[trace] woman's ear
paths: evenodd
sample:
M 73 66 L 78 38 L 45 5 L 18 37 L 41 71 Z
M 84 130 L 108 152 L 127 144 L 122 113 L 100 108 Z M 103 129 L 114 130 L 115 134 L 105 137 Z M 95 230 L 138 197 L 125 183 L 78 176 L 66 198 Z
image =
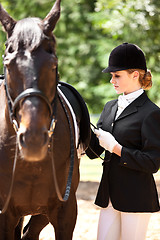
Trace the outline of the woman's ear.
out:
M 133 79 L 139 79 L 139 72 L 138 71 L 134 71 L 133 74 Z

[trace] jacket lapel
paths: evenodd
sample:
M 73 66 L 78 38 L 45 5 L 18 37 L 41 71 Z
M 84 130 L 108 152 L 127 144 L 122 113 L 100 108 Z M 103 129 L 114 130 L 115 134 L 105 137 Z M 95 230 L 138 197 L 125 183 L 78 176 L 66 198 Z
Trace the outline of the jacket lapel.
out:
M 115 121 L 117 121 L 123 118 L 128 116 L 129 115 L 134 113 L 138 111 L 138 107 L 142 106 L 144 103 L 148 98 L 145 92 L 142 94 L 129 105 L 124 109 L 124 110 Z
M 111 115 L 110 113 L 111 117 L 111 122 L 113 122 L 115 118 L 118 107 L 118 99 L 113 106 L 111 108 Z

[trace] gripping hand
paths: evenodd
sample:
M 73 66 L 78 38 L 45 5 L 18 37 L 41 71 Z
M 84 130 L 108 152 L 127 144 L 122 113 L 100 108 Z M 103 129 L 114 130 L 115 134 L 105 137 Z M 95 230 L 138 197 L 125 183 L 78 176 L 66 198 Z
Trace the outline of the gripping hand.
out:
M 94 132 L 98 138 L 99 140 L 99 144 L 104 148 L 110 152 L 112 153 L 114 148 L 117 143 L 118 145 L 118 142 L 117 142 L 112 134 L 99 128 L 100 129 L 95 129 Z

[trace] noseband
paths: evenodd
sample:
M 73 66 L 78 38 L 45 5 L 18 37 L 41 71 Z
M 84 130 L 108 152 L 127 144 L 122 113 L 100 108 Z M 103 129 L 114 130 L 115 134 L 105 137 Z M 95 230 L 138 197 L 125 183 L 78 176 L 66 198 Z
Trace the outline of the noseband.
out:
M 4 67 L 4 84 L 7 98 L 9 114 L 10 120 L 13 127 L 17 134 L 19 128 L 18 123 L 16 119 L 16 111 L 17 107 L 21 100 L 23 100 L 29 97 L 35 96 L 40 98 L 45 102 L 48 107 L 50 114 L 51 121 L 50 126 L 48 132 L 49 137 L 51 137 L 53 134 L 55 128 L 56 118 L 56 107 L 57 89 L 55 95 L 51 103 L 49 101 L 47 97 L 43 92 L 38 89 L 34 88 L 29 88 L 20 93 L 15 99 L 14 102 L 12 99 L 8 89 L 7 77 L 6 73 L 6 69 Z M 56 85 L 58 82 L 58 72 L 56 67 Z

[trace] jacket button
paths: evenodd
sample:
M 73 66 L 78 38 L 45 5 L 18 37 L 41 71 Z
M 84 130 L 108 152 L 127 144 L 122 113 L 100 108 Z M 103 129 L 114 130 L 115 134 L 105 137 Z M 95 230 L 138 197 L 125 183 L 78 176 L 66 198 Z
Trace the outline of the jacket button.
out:
M 125 163 L 124 161 L 124 165 L 127 165 L 126 161 Z
M 111 125 L 113 128 L 114 124 L 114 123 L 112 123 Z

